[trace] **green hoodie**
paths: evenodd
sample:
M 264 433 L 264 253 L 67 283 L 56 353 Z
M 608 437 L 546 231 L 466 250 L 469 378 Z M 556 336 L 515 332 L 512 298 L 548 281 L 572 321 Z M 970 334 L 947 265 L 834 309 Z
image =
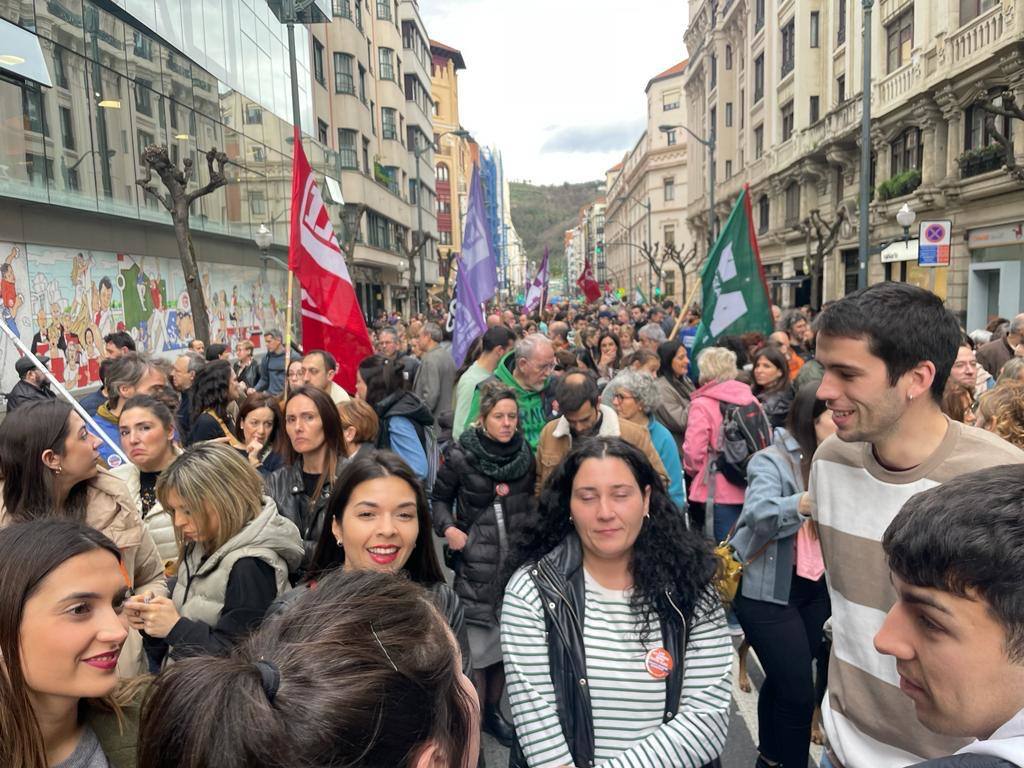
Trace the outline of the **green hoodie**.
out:
M 479 415 L 480 401 L 480 388 L 488 382 L 496 380 L 509 387 L 515 392 L 519 413 L 520 427 L 525 438 L 532 450 L 536 450 L 542 428 L 555 416 L 552 409 L 554 379 L 549 377 L 541 391 L 526 390 L 515 378 L 513 372 L 515 365 L 514 351 L 510 351 L 501 358 L 495 370 L 494 375 L 481 382 L 474 391 L 467 421 L 468 425 L 474 423 Z

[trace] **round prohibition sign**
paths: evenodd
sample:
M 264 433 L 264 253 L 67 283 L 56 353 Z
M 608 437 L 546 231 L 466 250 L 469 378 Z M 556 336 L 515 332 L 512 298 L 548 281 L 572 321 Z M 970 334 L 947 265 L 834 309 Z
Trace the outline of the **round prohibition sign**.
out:
M 933 243 L 939 243 L 944 239 L 946 232 L 945 225 L 938 223 L 933 223 L 926 228 L 924 233 L 926 241 Z

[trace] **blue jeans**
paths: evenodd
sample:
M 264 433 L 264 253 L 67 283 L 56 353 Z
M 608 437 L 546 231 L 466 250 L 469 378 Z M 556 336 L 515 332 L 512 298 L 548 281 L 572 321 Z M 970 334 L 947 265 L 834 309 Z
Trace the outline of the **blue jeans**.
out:
M 715 544 L 726 539 L 741 514 L 742 508 L 742 504 L 724 504 L 714 503 L 714 509 L 713 528 Z
M 829 758 L 827 750 L 822 753 L 822 755 L 819 768 L 836 768 L 832 762 Z

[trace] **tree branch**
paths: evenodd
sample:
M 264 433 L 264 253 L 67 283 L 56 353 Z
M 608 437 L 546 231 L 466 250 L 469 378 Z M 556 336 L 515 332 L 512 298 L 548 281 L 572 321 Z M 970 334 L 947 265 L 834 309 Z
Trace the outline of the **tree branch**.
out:
M 211 148 L 206 155 L 210 181 L 202 187 L 188 194 L 186 199 L 189 206 L 197 199 L 210 193 L 228 183 L 224 171 L 224 166 L 228 161 L 227 155 L 222 152 L 218 152 L 215 148 Z M 191 177 L 192 171 L 191 159 L 185 160 L 187 176 Z M 217 169 L 213 168 L 216 161 Z

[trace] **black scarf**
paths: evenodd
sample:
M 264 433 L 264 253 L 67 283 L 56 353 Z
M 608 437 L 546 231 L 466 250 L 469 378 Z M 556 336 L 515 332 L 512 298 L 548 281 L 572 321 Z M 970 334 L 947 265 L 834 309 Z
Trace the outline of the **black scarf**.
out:
M 530 448 L 518 431 L 508 443 L 501 443 L 488 436 L 483 429 L 478 427 L 465 430 L 460 436 L 459 443 L 465 452 L 469 463 L 482 474 L 498 482 L 513 480 L 523 477 L 528 470 L 532 457 Z

